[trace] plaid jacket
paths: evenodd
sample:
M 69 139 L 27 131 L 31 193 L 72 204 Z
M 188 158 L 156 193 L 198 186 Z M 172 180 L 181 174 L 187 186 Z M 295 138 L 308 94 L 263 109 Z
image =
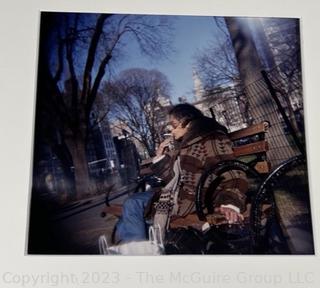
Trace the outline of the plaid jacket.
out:
M 222 161 L 234 159 L 232 147 L 232 143 L 228 137 L 225 128 L 210 118 L 205 117 L 202 119 L 195 120 L 190 129 L 176 151 L 169 153 L 160 161 L 152 166 L 153 172 L 167 183 L 173 178 L 172 169 L 174 161 L 180 156 L 181 173 L 179 183 L 179 208 L 178 215 L 183 217 L 195 211 L 195 194 L 197 185 L 201 176 L 204 171 Z M 223 174 L 223 180 L 213 192 L 209 199 L 214 207 L 218 207 L 223 204 L 224 205 L 231 204 L 239 208 L 242 213 L 245 209 L 245 203 L 246 199 L 245 194 L 247 190 L 247 180 L 243 172 L 239 171 L 228 171 Z M 203 196 L 208 195 L 208 187 L 210 187 L 210 178 L 205 184 Z

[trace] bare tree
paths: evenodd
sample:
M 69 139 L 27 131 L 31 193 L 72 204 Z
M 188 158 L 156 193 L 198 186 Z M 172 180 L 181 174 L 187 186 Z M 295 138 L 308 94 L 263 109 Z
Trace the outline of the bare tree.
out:
M 198 51 L 195 57 L 195 62 L 194 66 L 202 81 L 203 82 L 204 90 L 207 91 L 222 84 L 238 82 L 239 80 L 239 75 L 237 63 L 234 53 L 233 47 L 229 37 L 225 37 L 224 41 L 217 43 L 215 39 L 211 41 L 208 46 Z
M 162 111 L 167 108 L 161 105 L 161 96 L 163 100 L 169 98 L 170 85 L 165 75 L 156 70 L 149 70 L 136 68 L 123 71 L 116 80 L 108 84 L 106 87 L 107 92 L 114 100 L 112 111 L 113 118 L 126 127 L 131 136 L 141 143 L 145 148 L 150 156 L 154 156 L 156 144 L 160 142 L 161 138 L 166 126 L 165 122 L 162 123 Z
M 106 73 L 106 68 L 118 60 L 127 46 L 135 42 L 143 53 L 149 56 L 163 57 L 167 55 L 170 35 L 168 23 L 164 17 L 136 16 L 132 15 L 90 14 L 66 14 L 44 13 L 42 17 L 42 25 L 47 26 L 45 39 L 41 46 L 41 57 L 39 67 L 39 77 L 44 72 L 48 80 L 44 82 L 52 88 L 39 89 L 38 95 L 43 98 L 51 97 L 54 121 L 58 126 L 60 135 L 67 147 L 72 158 L 77 196 L 80 197 L 91 192 L 86 154 L 86 145 L 89 126 L 89 115 Z M 40 92 L 46 91 L 46 96 Z
M 209 105 L 215 105 L 218 98 L 214 95 L 221 95 L 221 91 L 225 89 L 222 87 L 226 85 L 235 90 L 235 94 L 241 106 L 241 110 L 243 114 L 243 119 L 246 123 L 250 124 L 252 120 L 248 110 L 249 108 L 247 99 L 244 96 L 244 89 L 243 84 L 240 80 L 240 76 L 238 64 L 233 45 L 227 26 L 223 17 L 213 17 L 213 24 L 217 27 L 216 32 L 206 47 L 198 50 L 194 57 L 194 67 L 202 82 L 204 93 L 204 101 Z

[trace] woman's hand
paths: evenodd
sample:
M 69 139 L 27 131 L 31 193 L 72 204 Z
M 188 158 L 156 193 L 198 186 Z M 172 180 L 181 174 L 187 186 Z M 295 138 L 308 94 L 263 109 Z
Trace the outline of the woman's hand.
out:
M 228 207 L 218 207 L 214 209 L 216 213 L 220 213 L 221 214 L 225 217 L 229 224 L 239 223 L 243 222 L 244 218 L 244 216 L 240 213 L 239 213 L 233 209 Z
M 161 142 L 156 152 L 156 156 L 158 157 L 164 154 L 166 147 L 168 147 L 172 141 L 171 137 L 166 139 L 162 142 Z

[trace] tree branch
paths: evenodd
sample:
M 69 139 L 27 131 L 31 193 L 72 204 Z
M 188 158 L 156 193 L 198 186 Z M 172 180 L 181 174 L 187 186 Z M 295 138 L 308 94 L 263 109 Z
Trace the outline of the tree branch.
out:
M 54 77 L 53 76 L 53 81 L 57 84 L 60 79 L 63 71 L 64 65 L 63 56 L 64 44 L 65 44 L 63 40 L 61 39 L 61 35 L 59 35 L 58 43 L 58 68 L 56 73 Z
M 103 27 L 106 20 L 108 18 L 112 16 L 112 14 L 101 14 L 98 19 L 96 25 L 95 31 L 91 40 L 89 49 L 88 50 L 87 60 L 86 62 L 83 79 L 83 88 L 82 92 L 81 101 L 84 105 L 87 101 L 87 98 L 89 94 L 89 92 L 91 88 L 91 74 L 93 66 L 97 48 L 99 41 L 100 38 L 103 31 Z

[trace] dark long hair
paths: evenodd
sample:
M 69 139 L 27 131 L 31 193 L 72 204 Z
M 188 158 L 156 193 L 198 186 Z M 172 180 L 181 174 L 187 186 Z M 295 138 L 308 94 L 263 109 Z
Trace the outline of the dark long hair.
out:
M 190 104 L 185 103 L 183 104 L 179 104 L 175 106 L 169 111 L 169 115 L 173 117 L 182 123 L 181 126 L 184 127 L 190 123 L 190 125 L 186 134 L 181 141 L 180 146 L 182 146 L 189 141 L 199 136 L 209 135 L 216 132 L 220 131 L 220 133 L 228 134 L 227 128 L 222 125 L 215 120 L 215 118 L 211 118 L 207 117 L 198 109 Z
M 203 113 L 198 109 L 192 105 L 187 103 L 182 103 L 184 104 L 178 104 L 173 107 L 169 112 L 169 115 L 173 117 L 182 123 L 181 125 L 183 128 L 189 124 L 190 122 L 200 118 L 204 117 Z

